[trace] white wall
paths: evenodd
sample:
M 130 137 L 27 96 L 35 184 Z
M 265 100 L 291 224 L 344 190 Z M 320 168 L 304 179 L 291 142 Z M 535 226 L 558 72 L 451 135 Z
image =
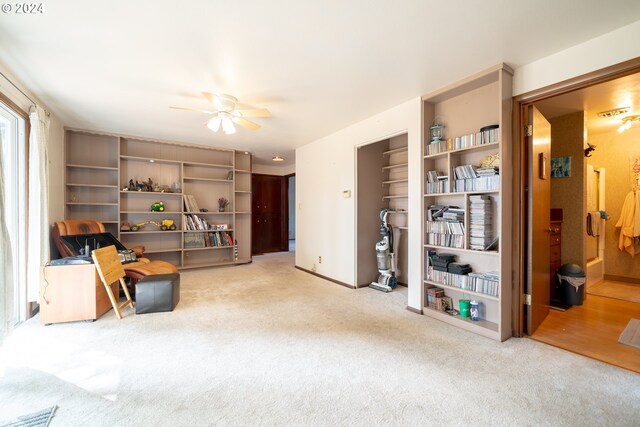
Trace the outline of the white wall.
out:
M 640 20 L 636 22 L 552 55 L 515 69 L 513 95 L 518 95 L 588 73 L 635 58 L 640 56 Z
M 64 138 L 64 131 L 62 122 L 36 97 L 16 78 L 9 73 L 4 66 L 0 65 L 0 71 L 32 99 L 49 112 L 51 121 L 50 128 L 48 152 L 49 158 L 49 217 L 50 223 L 64 219 L 64 185 L 63 181 L 64 173 L 64 160 L 63 156 Z M 19 107 L 28 113 L 30 108 L 31 102 L 5 79 L 4 77 L 0 76 L 0 91 Z
M 296 233 L 296 265 L 350 285 L 355 285 L 355 200 L 356 178 L 355 163 L 356 147 L 402 133 L 408 133 L 409 181 L 409 275 L 410 279 L 408 305 L 417 309 L 421 309 L 421 213 L 422 206 L 421 185 L 422 141 L 421 134 L 421 98 L 415 98 L 398 106 L 300 148 L 296 149 L 296 198 L 297 202 Z M 342 190 L 351 190 L 351 198 L 343 198 Z M 322 256 L 322 263 L 317 259 Z

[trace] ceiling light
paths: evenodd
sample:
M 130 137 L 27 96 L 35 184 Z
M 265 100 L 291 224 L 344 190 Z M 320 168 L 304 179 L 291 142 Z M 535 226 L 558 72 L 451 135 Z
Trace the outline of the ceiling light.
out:
M 215 116 L 207 121 L 206 126 L 211 130 L 216 133 L 219 129 L 221 124 L 221 118 L 217 116 Z
M 623 107 L 600 112 L 598 113 L 598 117 L 603 118 L 615 117 L 616 116 L 628 113 L 630 111 L 630 107 Z
M 632 122 L 636 121 L 640 121 L 640 115 L 629 115 L 631 116 L 627 116 L 622 119 L 623 123 L 618 129 L 618 132 L 621 133 L 630 128 L 631 128 Z
M 236 130 L 234 125 L 231 119 L 225 116 L 222 120 L 222 126 L 224 133 L 228 135 L 236 133 Z
M 279 156 L 274 156 L 273 158 L 272 156 L 272 161 L 277 162 L 281 162 L 285 160 L 283 157 Z

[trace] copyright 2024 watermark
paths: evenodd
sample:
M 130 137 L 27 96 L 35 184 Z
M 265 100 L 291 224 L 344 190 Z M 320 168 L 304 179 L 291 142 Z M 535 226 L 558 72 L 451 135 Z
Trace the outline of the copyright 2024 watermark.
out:
M 20 14 L 27 15 L 42 14 L 45 12 L 45 8 L 44 3 L 4 3 L 0 5 L 0 11 L 5 14 Z

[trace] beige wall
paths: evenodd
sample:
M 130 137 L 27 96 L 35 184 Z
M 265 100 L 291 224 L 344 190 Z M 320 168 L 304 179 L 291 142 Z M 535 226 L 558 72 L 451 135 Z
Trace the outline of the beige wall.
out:
M 606 181 L 605 186 L 605 202 L 606 210 L 611 218 L 605 222 L 605 230 L 604 271 L 606 276 L 615 276 L 628 278 L 634 280 L 640 279 L 640 255 L 632 258 L 629 254 L 618 249 L 619 229 L 614 226 L 619 219 L 624 200 L 631 188 L 633 182 L 630 161 L 631 155 L 640 156 L 640 126 L 634 124 L 632 128 L 621 134 L 616 131 L 590 136 L 588 141 L 597 147 L 588 162 L 596 168 L 605 168 Z
M 571 157 L 571 176 L 563 178 L 551 178 L 551 208 L 562 208 L 564 219 L 562 225 L 562 245 L 561 262 L 577 264 L 585 269 L 586 222 L 585 218 L 586 206 L 586 198 L 585 173 L 586 163 L 584 155 L 584 112 L 578 112 L 549 120 L 551 124 L 551 157 Z

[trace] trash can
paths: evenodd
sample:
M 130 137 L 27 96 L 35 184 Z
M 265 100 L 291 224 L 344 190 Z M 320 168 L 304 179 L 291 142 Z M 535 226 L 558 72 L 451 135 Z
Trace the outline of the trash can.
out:
M 583 305 L 584 293 L 586 278 L 584 270 L 579 266 L 575 264 L 563 264 L 557 271 L 559 286 L 558 288 L 560 301 L 566 304 L 573 305 Z

